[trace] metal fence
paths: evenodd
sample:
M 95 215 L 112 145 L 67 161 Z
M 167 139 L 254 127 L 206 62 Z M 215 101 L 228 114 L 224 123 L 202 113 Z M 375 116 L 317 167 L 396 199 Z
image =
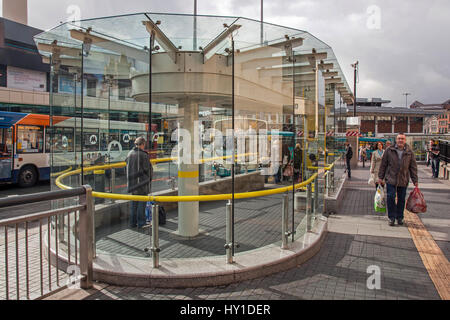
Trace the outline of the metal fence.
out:
M 90 186 L 84 186 L 78 188 L 5 198 L 0 200 L 0 208 L 6 208 L 45 201 L 50 201 L 78 197 L 78 204 L 62 208 L 20 216 L 0 221 L 0 237 L 4 239 L 0 244 L 0 264 L 5 267 L 0 270 L 0 299 L 40 299 L 69 286 L 78 286 L 85 289 L 92 287 L 94 241 L 93 236 L 93 213 L 92 190 Z M 58 257 L 65 256 L 65 266 L 59 265 L 63 263 Z M 61 271 L 67 270 L 68 274 Z

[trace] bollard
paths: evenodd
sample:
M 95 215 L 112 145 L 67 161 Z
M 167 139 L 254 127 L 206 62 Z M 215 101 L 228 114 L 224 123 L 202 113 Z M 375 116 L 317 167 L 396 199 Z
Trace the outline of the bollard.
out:
M 231 200 L 229 200 L 226 206 L 226 241 L 225 248 L 226 250 L 227 264 L 232 264 L 233 262 L 232 247 L 233 247 L 232 238 L 232 204 Z
M 311 184 L 308 184 L 306 194 L 306 230 L 307 232 L 311 231 L 312 227 L 311 229 L 312 208 L 312 199 Z
M 152 208 L 152 247 L 151 249 L 152 253 L 153 267 L 155 268 L 159 268 L 159 252 L 161 251 L 159 247 L 159 205 L 153 205 Z
M 288 238 L 291 234 L 292 233 L 288 231 L 288 221 L 289 201 L 288 195 L 286 192 L 283 196 L 282 203 L 282 249 L 288 249 Z

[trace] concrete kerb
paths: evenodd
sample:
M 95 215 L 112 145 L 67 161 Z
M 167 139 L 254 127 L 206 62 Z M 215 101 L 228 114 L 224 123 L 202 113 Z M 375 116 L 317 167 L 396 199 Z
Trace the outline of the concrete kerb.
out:
M 235 263 L 227 265 L 225 256 L 215 256 L 211 257 L 166 259 L 160 262 L 160 268 L 151 268 L 151 259 L 107 254 L 98 252 L 94 262 L 94 280 L 112 285 L 144 287 L 173 288 L 179 288 L 213 286 L 220 286 L 261 277 L 288 270 L 307 261 L 319 251 L 327 233 L 327 218 L 319 217 L 312 230 L 289 245 L 289 249 L 285 250 L 281 249 L 280 244 L 273 244 L 257 249 L 237 254 L 234 259 Z M 58 261 L 59 267 L 62 269 L 68 266 L 67 255 L 60 255 Z M 56 260 L 56 253 L 52 243 L 51 253 L 53 266 Z

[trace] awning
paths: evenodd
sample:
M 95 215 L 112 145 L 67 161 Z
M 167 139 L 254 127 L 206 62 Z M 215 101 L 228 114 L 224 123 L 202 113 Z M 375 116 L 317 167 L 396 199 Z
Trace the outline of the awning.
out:
M 13 126 L 22 119 L 28 115 L 24 113 L 4 112 L 0 111 L 0 128 L 9 128 Z

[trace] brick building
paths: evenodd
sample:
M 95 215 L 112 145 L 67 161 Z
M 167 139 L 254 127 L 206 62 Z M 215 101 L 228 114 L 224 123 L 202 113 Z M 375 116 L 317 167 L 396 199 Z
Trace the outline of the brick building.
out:
M 365 98 L 357 98 L 356 116 L 361 117 L 360 131 L 363 135 L 370 136 L 383 136 L 384 134 L 401 133 L 425 133 L 426 119 L 435 116 L 439 117 L 445 114 L 444 110 L 438 110 L 435 108 L 422 108 L 416 104 L 416 108 L 394 107 L 388 107 L 382 105 L 389 103 L 389 100 L 383 100 L 379 98 L 374 98 L 370 100 Z M 342 113 L 346 113 L 348 117 L 353 116 L 353 107 L 349 106 L 341 110 Z
M 450 98 L 448 100 L 440 104 L 424 104 L 416 100 L 410 107 L 412 109 L 418 109 L 438 111 L 440 113 L 431 116 L 426 119 L 426 124 L 425 133 L 440 133 L 444 134 L 450 132 Z

